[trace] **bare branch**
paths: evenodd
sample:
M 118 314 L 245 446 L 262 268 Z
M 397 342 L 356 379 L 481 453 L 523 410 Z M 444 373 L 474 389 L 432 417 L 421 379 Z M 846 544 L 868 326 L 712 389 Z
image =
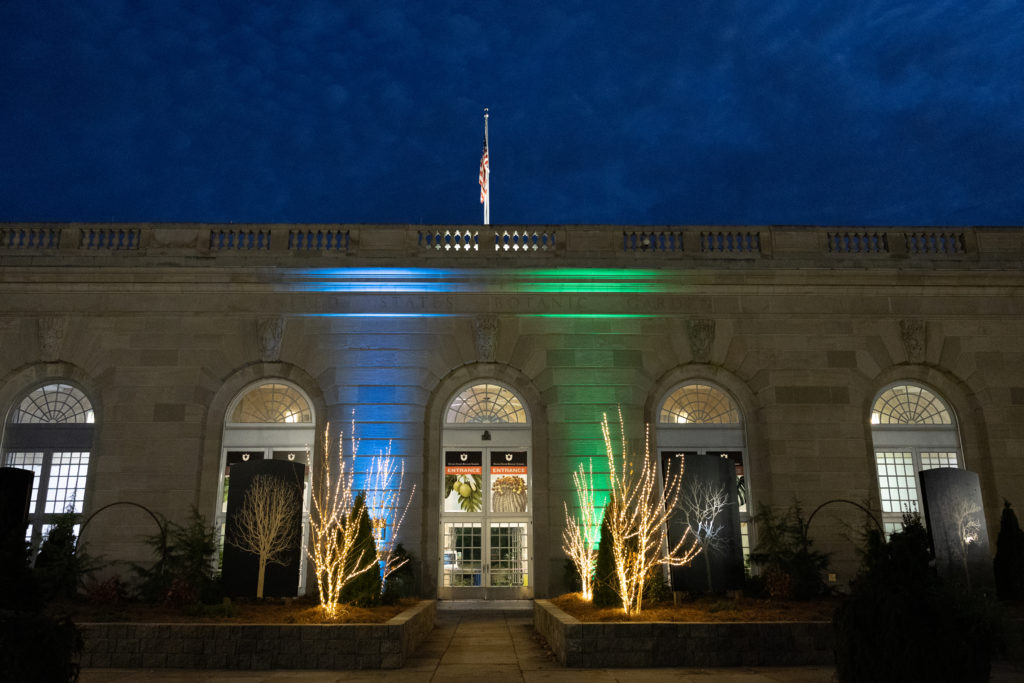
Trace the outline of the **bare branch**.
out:
M 580 577 L 583 596 L 584 600 L 591 600 L 593 596 L 593 574 L 596 568 L 597 546 L 600 524 L 595 503 L 592 463 L 589 463 L 589 473 L 585 472 L 582 463 L 573 475 L 573 480 L 579 504 L 579 520 L 570 514 L 567 504 L 563 501 L 566 521 L 566 526 L 563 532 L 563 549 L 573 562 Z
M 390 441 L 387 450 L 373 457 L 367 481 L 366 504 L 370 516 L 379 559 L 382 564 L 381 585 L 383 590 L 387 577 L 406 563 L 409 558 L 399 559 L 394 552 L 401 526 L 406 516 L 416 489 L 413 485 L 403 507 L 400 502 L 404 491 L 404 460 L 399 461 L 391 455 Z
M 336 455 L 332 454 L 328 426 L 324 432 L 325 456 L 324 466 L 314 482 L 309 516 L 310 540 L 307 552 L 314 565 L 321 606 L 329 619 L 335 616 L 342 590 L 354 578 L 370 570 L 378 561 L 377 557 L 357 544 L 360 510 L 354 510 L 355 496 L 353 490 L 355 469 L 354 463 L 359 443 L 355 436 L 355 424 L 353 419 L 351 437 L 351 454 L 348 458 L 343 453 L 344 435 L 339 433 Z
M 617 592 L 627 615 L 641 612 L 645 581 L 655 567 L 660 565 L 683 566 L 690 564 L 702 549 L 695 535 L 688 529 L 674 545 L 668 545 L 667 522 L 678 502 L 680 485 L 680 476 L 668 475 L 663 488 L 658 485 L 657 468 L 650 451 L 649 428 L 645 432 L 644 450 L 640 458 L 629 453 L 621 411 L 619 415 L 622 449 L 620 463 L 617 467 L 607 416 L 602 418 L 602 429 L 610 473 L 611 499 L 605 513 L 611 533 L 616 570 Z M 635 472 L 635 464 L 639 459 L 639 472 Z

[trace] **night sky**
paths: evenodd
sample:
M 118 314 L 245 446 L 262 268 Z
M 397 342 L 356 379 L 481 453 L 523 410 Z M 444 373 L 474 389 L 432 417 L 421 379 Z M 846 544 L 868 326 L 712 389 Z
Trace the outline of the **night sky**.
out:
M 694 0 L 663 2 L 447 2 L 335 1 L 295 2 L 0 0 L 0 221 L 192 221 L 470 224 L 483 221 L 477 179 L 485 107 L 490 107 L 491 223 L 930 225 L 1024 224 L 1024 6 L 1021 2 L 860 0 L 829 2 Z

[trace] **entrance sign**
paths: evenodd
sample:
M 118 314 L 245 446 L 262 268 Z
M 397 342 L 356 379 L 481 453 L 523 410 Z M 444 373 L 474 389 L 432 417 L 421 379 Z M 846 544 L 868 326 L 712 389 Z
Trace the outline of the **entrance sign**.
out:
M 527 451 L 510 452 L 492 451 L 490 455 L 491 497 L 491 511 L 498 513 L 521 513 L 527 511 L 528 501 L 528 476 Z
M 457 512 L 477 513 L 483 510 L 483 479 L 482 475 L 483 451 L 445 451 L 445 472 L 444 513 Z

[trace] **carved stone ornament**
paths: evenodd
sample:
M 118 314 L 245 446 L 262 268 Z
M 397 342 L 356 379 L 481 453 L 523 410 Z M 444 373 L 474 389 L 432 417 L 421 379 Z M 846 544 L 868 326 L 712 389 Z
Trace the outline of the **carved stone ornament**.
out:
M 899 321 L 900 331 L 902 340 L 906 353 L 908 361 L 912 363 L 924 363 L 926 356 L 926 346 L 927 342 L 925 321 L 916 319 L 907 319 Z
M 704 363 L 710 361 L 711 349 L 714 341 L 715 333 L 715 321 L 708 319 L 687 320 L 687 332 L 694 361 Z
M 499 324 L 497 316 L 485 315 L 483 316 L 478 316 L 473 319 L 473 325 L 474 339 L 478 360 L 482 362 L 493 362 L 495 358 L 497 335 Z
M 257 321 L 257 341 L 261 360 L 265 362 L 274 362 L 279 361 L 285 323 L 285 319 L 281 316 L 261 318 Z
M 58 360 L 60 356 L 64 339 L 66 334 L 68 319 L 64 316 L 51 316 L 38 318 L 38 339 L 42 361 L 50 362 Z

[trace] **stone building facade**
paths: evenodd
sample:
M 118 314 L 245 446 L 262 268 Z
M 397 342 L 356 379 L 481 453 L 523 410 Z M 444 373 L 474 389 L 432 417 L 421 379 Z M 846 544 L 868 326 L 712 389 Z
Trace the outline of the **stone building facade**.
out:
M 932 466 L 961 466 L 980 475 L 989 533 L 993 540 L 1004 498 L 1024 506 L 1024 228 L 717 227 L 106 224 L 0 224 L 0 408 L 4 464 L 35 469 L 38 488 L 32 520 L 37 539 L 54 512 L 69 504 L 87 516 L 114 502 L 132 501 L 181 521 L 193 505 L 211 521 L 222 517 L 224 474 L 240 457 L 298 457 L 316 470 L 325 453 L 323 433 L 356 424 L 363 454 L 389 450 L 405 464 L 406 480 L 417 487 L 398 539 L 417 559 L 424 592 L 444 598 L 546 597 L 564 590 L 563 503 L 576 504 L 570 474 L 591 458 L 599 475 L 605 462 L 599 420 L 621 409 L 630 441 L 642 447 L 645 423 L 650 425 L 652 448 L 727 454 L 744 478 L 745 524 L 757 504 L 785 507 L 796 499 L 807 512 L 834 498 L 854 501 L 890 522 L 917 500 L 916 470 Z M 155 528 L 141 508 L 119 505 L 96 516 L 82 534 L 92 553 L 114 560 L 145 561 L 150 550 L 139 540 Z M 855 506 L 831 504 L 819 512 L 809 533 L 819 548 L 832 552 L 836 582 L 849 580 L 857 564 L 852 542 L 864 520 Z M 475 471 L 484 498 L 460 495 Z M 502 477 L 519 498 L 496 505 Z

